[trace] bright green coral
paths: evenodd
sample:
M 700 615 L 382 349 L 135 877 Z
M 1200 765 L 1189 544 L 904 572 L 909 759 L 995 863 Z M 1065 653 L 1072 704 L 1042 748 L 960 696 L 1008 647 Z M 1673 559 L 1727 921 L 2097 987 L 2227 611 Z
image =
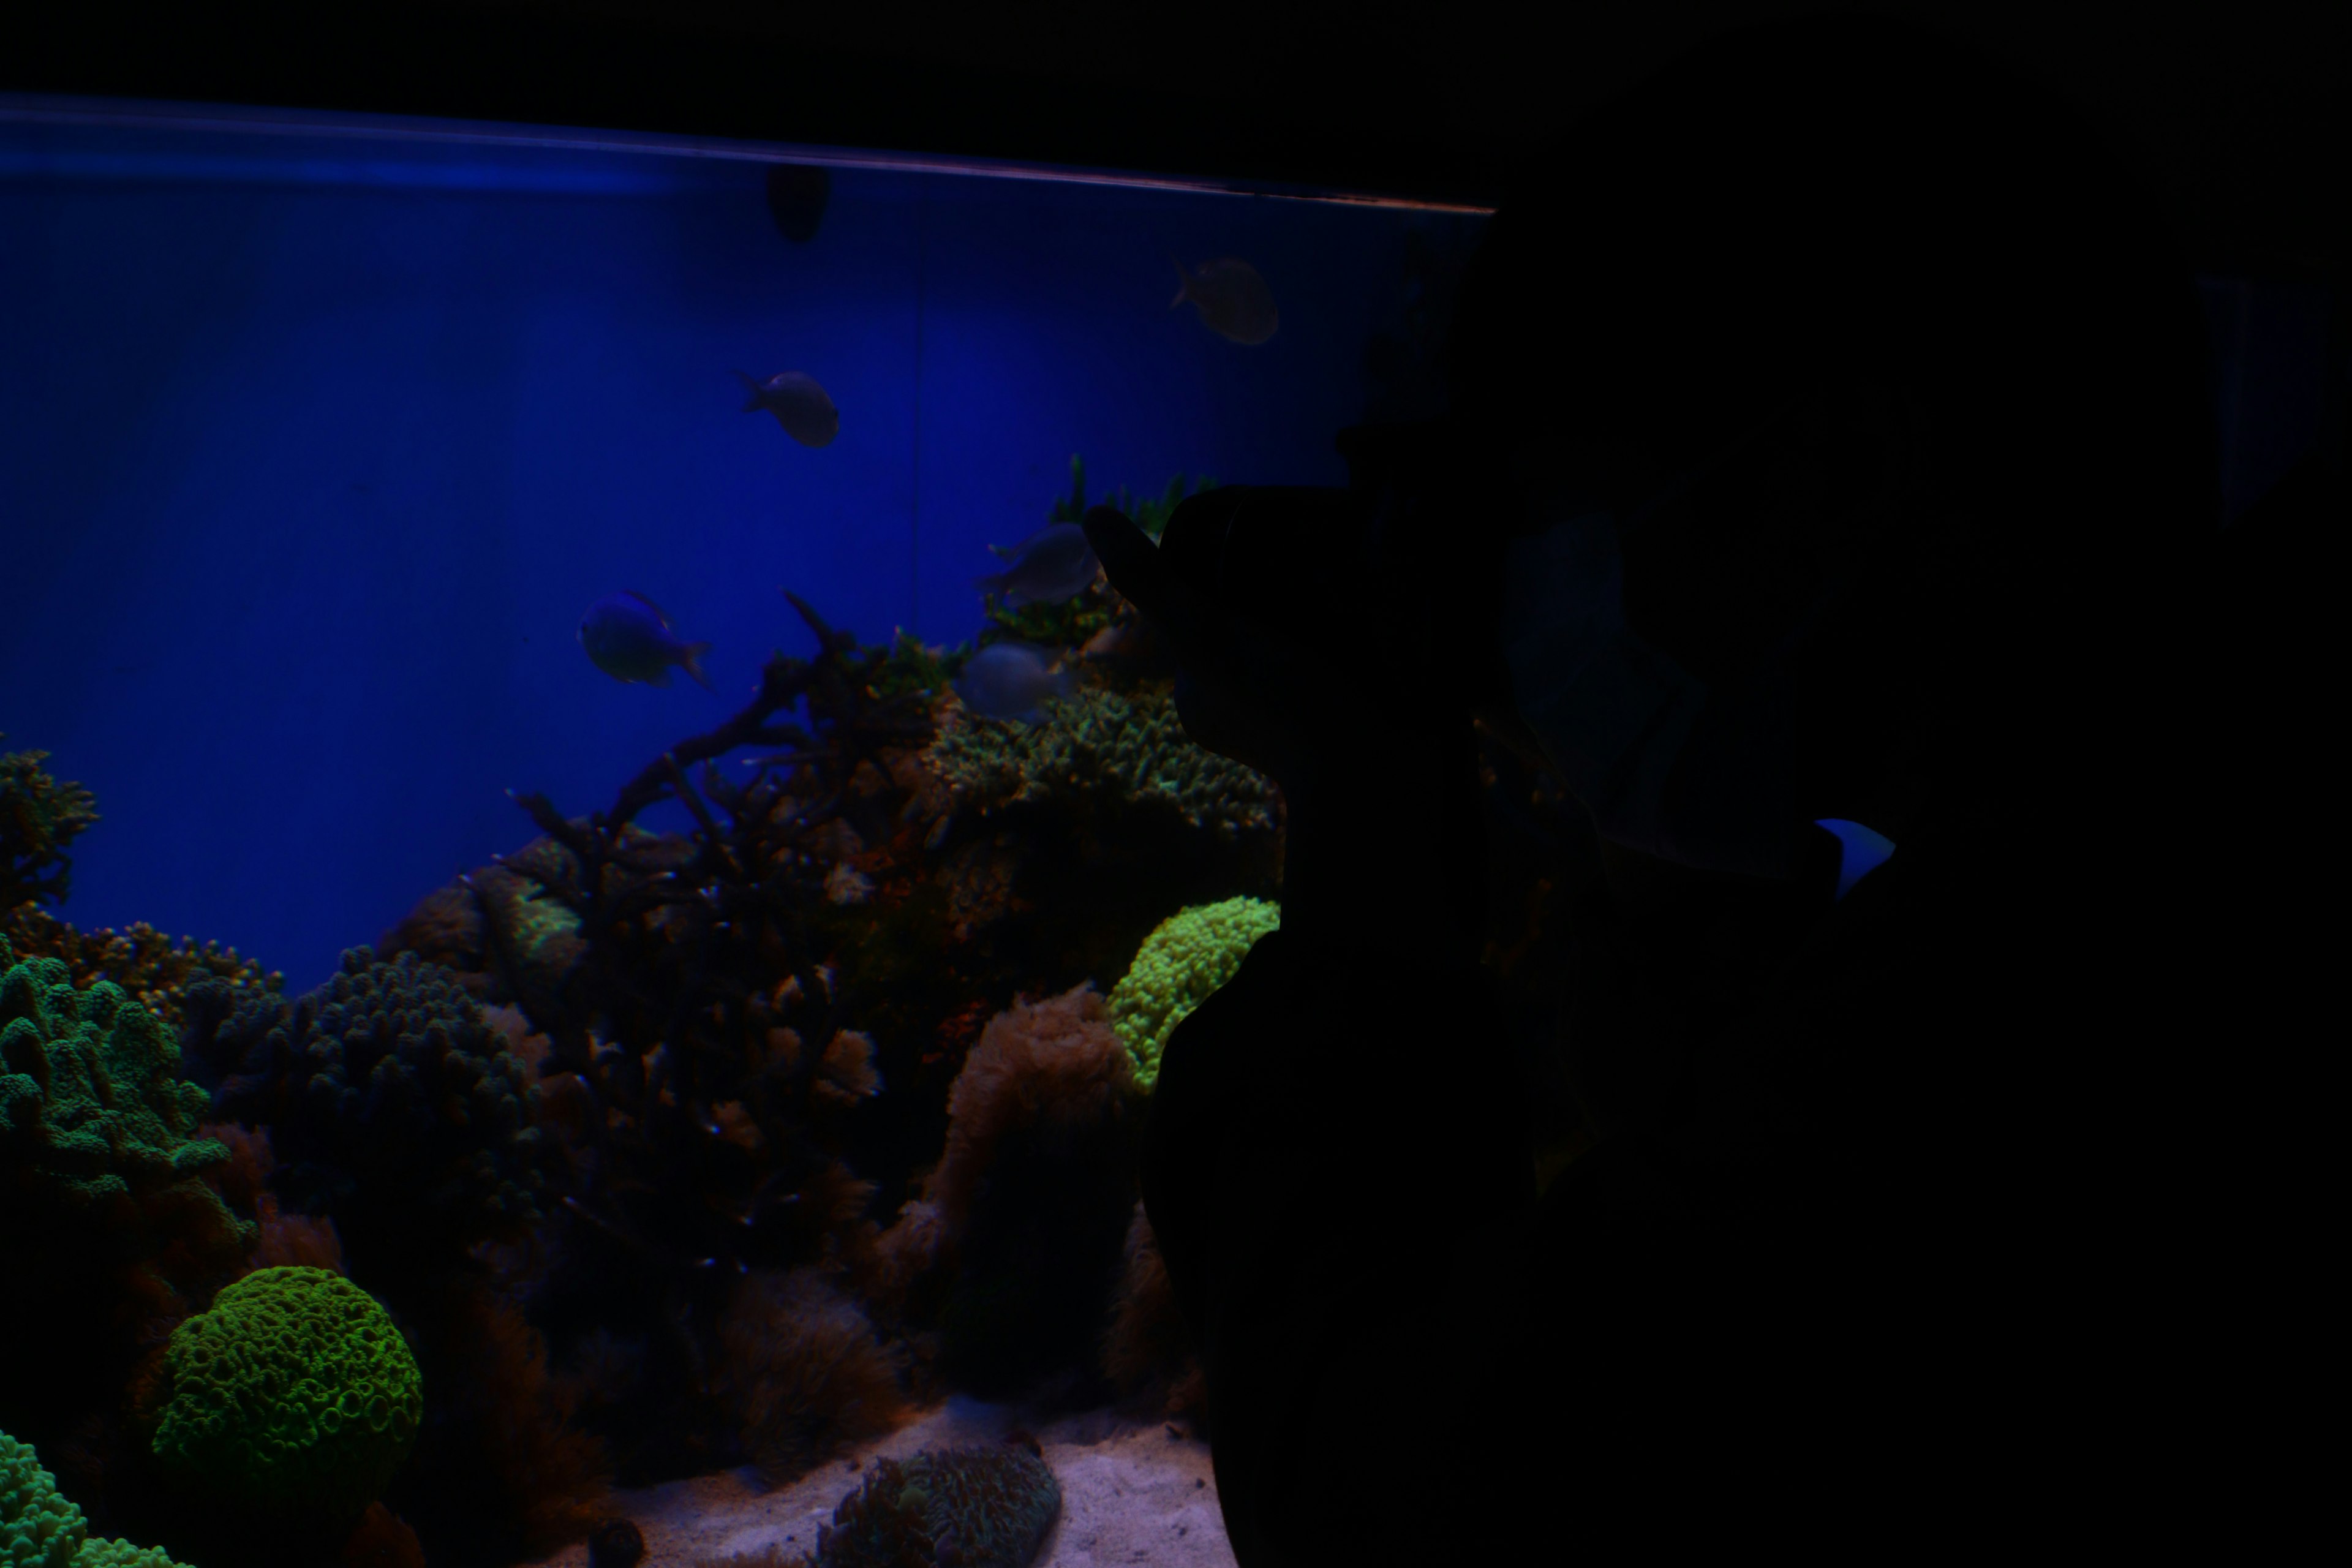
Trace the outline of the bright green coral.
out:
M 1058 1481 L 1040 1456 L 1008 1443 L 995 1447 L 923 1451 L 904 1461 L 883 1458 L 874 1461 L 859 1489 L 841 1500 L 830 1526 L 820 1526 L 818 1550 L 802 1562 L 809 1568 L 1028 1568 L 1059 1512 L 1062 1500 Z
M 125 1198 L 146 1200 L 173 1188 L 194 1202 L 219 1208 L 219 1201 L 197 1178 L 229 1158 L 224 1144 L 195 1133 L 210 1105 L 205 1091 L 179 1078 L 180 1048 L 160 1021 L 110 981 L 76 990 L 66 964 L 48 957 L 18 963 L 5 937 L 0 937 L 0 1172 L 20 1163 L 29 1169 L 34 1186 L 67 1202 L 84 1205 Z M 220 1211 L 226 1234 L 243 1239 L 253 1227 Z
M 161 1549 L 135 1547 L 128 1542 L 90 1538 L 82 1510 L 58 1492 L 52 1474 L 39 1466 L 32 1447 L 0 1431 L 0 1563 L 8 1568 L 182 1568 Z
M 222 1289 L 208 1310 L 175 1329 L 167 1353 L 168 1398 L 153 1440 L 154 1453 L 179 1479 L 221 1504 L 257 1519 L 318 1521 L 322 1531 L 348 1530 L 378 1497 L 412 1447 L 422 1417 L 422 1376 L 404 1340 L 379 1302 L 340 1276 L 315 1268 L 273 1268 L 257 1271 Z
M 1108 999 L 1112 1024 L 1134 1059 L 1137 1082 L 1148 1091 L 1155 1084 L 1162 1050 L 1175 1026 L 1234 976 L 1254 942 L 1279 925 L 1279 906 L 1269 901 L 1244 897 L 1183 910 L 1154 929 Z
M 1097 688 L 1044 704 L 1040 721 L 1027 725 L 982 720 L 946 729 L 934 742 L 929 757 L 943 777 L 985 807 L 1095 795 L 1166 806 L 1192 824 L 1231 837 L 1274 826 L 1273 787 L 1262 774 L 1194 744 L 1185 733 L 1168 692 L 1144 689 L 1130 697 Z

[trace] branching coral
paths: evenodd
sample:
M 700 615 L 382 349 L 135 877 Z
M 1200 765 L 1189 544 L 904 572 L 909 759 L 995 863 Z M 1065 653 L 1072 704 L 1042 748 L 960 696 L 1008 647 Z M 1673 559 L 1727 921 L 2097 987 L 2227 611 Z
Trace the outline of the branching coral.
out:
M 382 1306 L 340 1276 L 308 1268 L 272 1268 L 252 1274 L 221 1290 L 207 1311 L 184 1322 L 173 1336 L 166 1369 L 170 1391 L 153 1440 L 154 1453 L 176 1479 L 240 1526 L 332 1545 L 346 1537 L 407 1455 L 424 1415 L 421 1381 L 411 1352 Z
M 41 767 L 50 753 L 30 750 L 0 754 L 0 910 L 31 900 L 62 903 L 68 896 L 71 860 L 65 848 L 77 836 L 98 819 L 93 795 L 79 784 L 57 780 Z
M 1155 929 L 1110 996 L 1111 1020 L 1133 1058 L 1137 1080 L 1148 1091 L 1156 1082 L 1161 1051 L 1176 1025 L 1234 975 L 1255 941 L 1279 925 L 1279 907 L 1261 900 L 1238 898 L 1181 910 Z
M 942 731 L 929 754 L 939 771 L 984 812 L 1005 805 L 1093 796 L 1170 810 L 1192 826 L 1209 828 L 1226 837 L 1276 826 L 1275 791 L 1262 774 L 1194 744 L 1185 733 L 1169 692 L 1147 688 L 1130 696 L 1096 688 L 1045 705 L 1042 721 L 1028 725 L 970 717 Z
M 450 972 L 407 955 L 385 964 L 364 947 L 346 952 L 341 974 L 294 1002 L 226 998 L 212 982 L 191 987 L 192 1043 L 215 1077 L 217 1114 L 271 1129 L 278 1153 L 289 1163 L 278 1184 L 289 1196 L 335 1215 L 346 1247 L 425 1266 L 445 1265 L 480 1241 L 517 1236 L 539 1218 L 546 1187 L 547 1145 L 531 1121 L 524 1069 Z
M 208 1104 L 203 1090 L 179 1079 L 179 1049 L 152 1015 L 108 981 L 78 992 L 64 963 L 50 958 L 17 963 L 6 940 L 0 937 L 0 1171 L 15 1176 L 8 1185 L 46 1203 L 80 1211 L 107 1210 L 128 1240 L 147 1228 L 137 1222 L 187 1208 L 210 1212 L 216 1246 L 231 1251 L 250 1243 L 253 1226 L 231 1215 L 201 1178 L 227 1161 L 227 1148 L 196 1133 Z M 92 1225 L 106 1223 L 108 1215 L 90 1213 Z
M 0 913 L 0 930 L 20 959 L 55 958 L 66 965 L 74 986 L 83 990 L 102 979 L 112 982 L 175 1032 L 185 1022 L 186 988 L 198 979 L 210 978 L 240 991 L 276 991 L 283 985 L 283 974 L 262 972 L 258 964 L 211 941 L 198 946 L 192 937 L 174 942 L 142 921 L 118 931 L 109 927 L 83 932 L 35 904 L 26 903 Z
M 80 1509 L 58 1493 L 52 1474 L 40 1467 L 32 1447 L 0 1431 L 0 1563 L 14 1568 L 181 1568 L 162 1549 L 135 1547 L 128 1542 L 91 1538 Z
M 878 1459 L 868 1468 L 858 1489 L 841 1500 L 830 1525 L 820 1527 L 817 1551 L 807 1560 L 807 1568 L 1028 1568 L 1061 1510 L 1060 1485 L 1040 1457 L 1010 1445 L 923 1451 L 906 1460 Z

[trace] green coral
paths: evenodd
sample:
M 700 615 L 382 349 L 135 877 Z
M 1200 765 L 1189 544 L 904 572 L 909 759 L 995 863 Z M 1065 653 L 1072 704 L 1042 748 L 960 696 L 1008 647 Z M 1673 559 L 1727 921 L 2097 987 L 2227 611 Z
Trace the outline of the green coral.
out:
M 422 1416 L 422 1376 L 405 1342 L 380 1303 L 341 1276 L 313 1268 L 273 1268 L 257 1270 L 221 1290 L 209 1310 L 183 1323 L 172 1335 L 165 1363 L 170 1394 L 153 1439 L 153 1451 L 177 1479 L 225 1508 L 270 1521 L 315 1521 L 325 1534 L 349 1530 L 382 1491 L 414 1444 Z
M 174 1033 L 186 1022 L 187 987 L 207 977 L 254 994 L 281 990 L 284 978 L 213 941 L 198 945 L 192 937 L 174 941 L 142 921 L 122 928 L 83 931 L 29 901 L 0 913 L 0 934 L 11 942 L 18 959 L 54 958 L 66 963 L 78 990 L 101 980 L 113 981 Z
M 228 1150 L 217 1141 L 195 1135 L 210 1104 L 205 1090 L 179 1078 L 180 1048 L 159 1020 L 110 981 L 77 991 L 65 963 L 47 957 L 17 963 L 8 941 L 0 938 L 0 1168 L 24 1162 L 35 1184 L 73 1204 L 87 1205 L 126 1197 L 145 1200 L 172 1188 L 217 1210 L 222 1225 L 241 1242 L 253 1227 L 229 1215 L 198 1177 L 228 1160 Z
M 859 1488 L 838 1503 L 832 1525 L 820 1527 L 817 1552 L 803 1560 L 807 1568 L 1028 1568 L 1061 1509 L 1058 1480 L 1038 1455 L 1009 1444 L 994 1448 L 956 1448 L 920 1452 L 907 1460 L 877 1459 Z
M 1190 495 L 1216 488 L 1216 480 L 1203 474 L 1189 481 L 1181 473 L 1171 479 L 1163 493 L 1157 498 L 1134 496 L 1123 487 L 1105 499 L 1104 502 L 1125 514 L 1156 542 L 1176 507 Z M 1056 500 L 1049 514 L 1048 522 L 1080 521 L 1087 510 L 1082 458 L 1074 454 L 1071 459 L 1072 487 L 1068 497 Z
M 159 1548 L 139 1548 L 121 1540 L 90 1539 L 82 1510 L 58 1492 L 53 1474 L 39 1466 L 33 1447 L 0 1431 L 0 1563 L 9 1568 L 183 1568 Z
M 1254 942 L 1279 925 L 1279 905 L 1244 897 L 1184 909 L 1155 928 L 1108 998 L 1111 1020 L 1134 1061 L 1138 1084 L 1148 1091 L 1155 1085 L 1163 1047 L 1176 1025 L 1234 976 Z
M 930 759 L 943 777 L 986 806 L 1102 795 L 1168 806 L 1194 826 L 1209 827 L 1225 837 L 1274 826 L 1274 790 L 1264 775 L 1194 744 L 1185 733 L 1170 694 L 1147 689 L 1129 695 L 1095 688 L 1044 704 L 1040 721 L 1028 725 L 980 720 L 947 729 L 935 740 Z
M 48 752 L 32 751 L 0 753 L 0 910 L 34 900 L 62 903 L 68 895 L 71 861 L 64 850 L 73 838 L 98 819 L 91 793 L 79 784 L 55 779 L 41 767 Z

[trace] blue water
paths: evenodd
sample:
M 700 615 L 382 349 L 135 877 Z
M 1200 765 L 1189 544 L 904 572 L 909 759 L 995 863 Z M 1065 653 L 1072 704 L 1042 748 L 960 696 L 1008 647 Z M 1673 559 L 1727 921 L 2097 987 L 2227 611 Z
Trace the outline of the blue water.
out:
M 757 163 L 529 149 L 0 123 L 0 731 L 96 792 L 103 820 L 79 841 L 66 917 L 85 927 L 133 921 L 232 943 L 305 988 L 452 875 L 532 837 L 506 789 L 541 789 L 572 814 L 597 808 L 664 746 L 719 721 L 747 697 L 766 654 L 810 646 L 777 590 L 786 585 L 871 642 L 902 626 L 933 643 L 968 637 L 981 623 L 971 579 L 1041 521 L 1080 452 L 1093 485 L 1157 489 L 1179 471 L 1233 482 L 1338 483 L 1332 433 L 1366 411 L 1365 343 L 1403 310 L 1405 226 L 1478 221 L 1274 200 L 870 171 L 837 171 L 822 234 L 795 247 L 774 229 Z M 717 692 L 619 685 L 589 665 L 573 634 L 590 603 L 624 587 L 656 599 L 708 656 Z M 1244 349 L 1171 310 L 1171 258 L 1244 257 L 1268 278 L 1284 316 L 1270 343 Z M 842 410 L 839 439 L 811 451 L 741 405 L 736 369 L 814 374 Z

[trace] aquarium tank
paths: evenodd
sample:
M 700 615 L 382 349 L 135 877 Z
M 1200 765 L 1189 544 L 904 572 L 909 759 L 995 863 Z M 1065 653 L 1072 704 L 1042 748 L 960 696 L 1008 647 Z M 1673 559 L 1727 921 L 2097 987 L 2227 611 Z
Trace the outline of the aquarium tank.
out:
M 1339 430 L 1436 411 L 1447 308 L 1485 214 L 1335 192 L 645 136 L 152 104 L 0 99 L 0 1557 L 37 1564 L 986 1564 L 1229 1562 L 1201 1425 L 1201 1380 L 1136 1196 L 1135 1142 L 1167 1035 L 1279 920 L 1285 806 L 1269 781 L 1189 742 L 1173 710 L 1170 656 L 1102 577 L 1076 520 L 1108 503 L 1155 533 L 1183 498 L 1221 483 L 1339 484 Z

